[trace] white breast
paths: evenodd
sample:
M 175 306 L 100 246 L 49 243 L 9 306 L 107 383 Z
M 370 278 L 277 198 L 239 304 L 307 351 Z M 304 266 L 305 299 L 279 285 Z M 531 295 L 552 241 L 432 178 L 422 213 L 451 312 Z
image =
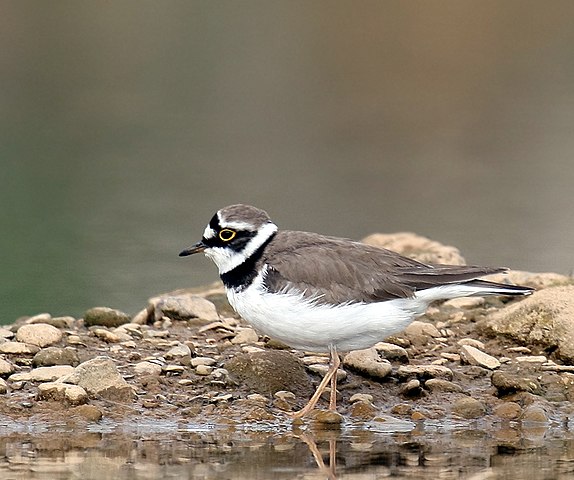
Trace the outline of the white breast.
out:
M 367 348 L 389 336 L 403 330 L 415 317 L 424 313 L 429 302 L 420 298 L 398 299 L 376 303 L 358 303 L 338 305 L 323 305 L 304 298 L 300 292 L 277 293 L 268 293 L 263 286 L 264 268 L 251 285 L 242 291 L 228 290 L 227 294 L 229 301 L 238 314 L 260 332 L 281 341 L 294 348 L 307 351 L 328 352 L 330 346 L 335 346 L 339 352 Z

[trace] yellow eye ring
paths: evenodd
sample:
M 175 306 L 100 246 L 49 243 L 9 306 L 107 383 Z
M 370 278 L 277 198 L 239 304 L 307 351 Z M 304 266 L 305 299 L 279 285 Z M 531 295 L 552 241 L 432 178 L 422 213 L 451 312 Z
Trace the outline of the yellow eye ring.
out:
M 229 242 L 230 241 L 236 236 L 236 232 L 234 230 L 228 229 L 222 229 L 219 233 L 218 235 L 221 240 L 225 242 Z

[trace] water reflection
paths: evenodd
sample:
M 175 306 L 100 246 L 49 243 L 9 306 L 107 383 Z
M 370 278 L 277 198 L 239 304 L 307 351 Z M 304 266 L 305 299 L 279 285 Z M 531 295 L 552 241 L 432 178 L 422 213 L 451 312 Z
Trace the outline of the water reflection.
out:
M 301 428 L 292 428 L 288 425 L 257 424 L 228 426 L 181 424 L 166 422 L 127 423 L 121 424 L 106 421 L 79 429 L 65 424 L 48 426 L 42 422 L 18 423 L 0 422 L 3 434 L 0 438 L 0 477 L 14 479 L 119 479 L 183 478 L 192 479 L 240 478 L 250 479 L 269 478 L 286 479 L 387 478 L 453 479 L 457 478 L 490 479 L 519 478 L 523 479 L 570 478 L 574 473 L 574 438 L 568 430 L 543 426 L 532 426 L 521 428 L 519 424 L 480 425 L 476 424 L 452 425 L 445 423 L 411 425 L 407 432 L 405 423 L 347 425 L 340 429 L 323 429 L 313 425 Z

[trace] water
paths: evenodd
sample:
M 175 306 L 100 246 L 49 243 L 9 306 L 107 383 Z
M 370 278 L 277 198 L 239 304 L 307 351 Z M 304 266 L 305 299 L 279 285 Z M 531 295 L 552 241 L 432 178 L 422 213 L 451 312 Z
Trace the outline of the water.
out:
M 340 429 L 326 430 L 314 428 L 292 429 L 286 425 L 252 424 L 237 427 L 175 423 L 143 421 L 139 424 L 106 423 L 89 425 L 85 430 L 68 428 L 64 425 L 47 427 L 37 423 L 20 424 L 17 428 L 9 423 L 1 422 L 4 433 L 0 438 L 0 472 L 2 478 L 21 479 L 74 479 L 97 480 L 110 478 L 135 480 L 156 478 L 217 479 L 231 478 L 236 479 L 370 479 L 387 478 L 499 480 L 513 478 L 529 480 L 566 479 L 574 477 L 574 439 L 570 431 L 545 425 L 521 426 L 514 422 L 486 427 L 478 422 L 454 424 L 414 424 L 402 421 L 374 424 L 357 424 Z
M 203 259 L 181 260 L 176 253 L 198 239 L 213 211 L 229 203 L 250 202 L 268 210 L 281 227 L 358 238 L 375 231 L 415 231 L 460 248 L 470 262 L 537 271 L 572 272 L 574 152 L 574 62 L 574 3 L 556 0 L 551 6 L 520 1 L 364 2 L 359 6 L 343 2 L 172 2 L 161 4 L 135 2 L 16 1 L 1 2 L 0 172 L 0 323 L 43 311 L 80 316 L 90 306 L 107 305 L 135 313 L 157 292 L 215 281 L 215 268 Z

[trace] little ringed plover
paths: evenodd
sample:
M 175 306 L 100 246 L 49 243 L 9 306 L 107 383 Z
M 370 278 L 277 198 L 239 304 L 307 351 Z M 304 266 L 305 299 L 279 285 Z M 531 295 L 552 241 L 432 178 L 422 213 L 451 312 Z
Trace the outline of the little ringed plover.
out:
M 534 290 L 528 287 L 490 282 L 478 278 L 486 275 L 503 272 L 506 268 L 433 264 L 425 264 L 388 250 L 345 239 L 298 231 L 279 230 L 265 211 L 251 206 L 239 204 L 220 209 L 209 222 L 200 241 L 179 254 L 184 256 L 202 252 L 216 264 L 229 301 L 238 314 L 260 332 L 299 350 L 330 353 L 330 366 L 317 390 L 305 407 L 291 416 L 300 418 L 313 409 L 327 385 L 331 382 L 330 409 L 336 410 L 336 372 L 340 363 L 338 352 L 368 348 L 389 336 L 401 331 L 418 316 L 422 315 L 432 301 L 470 296 L 501 295 L 528 295 Z

